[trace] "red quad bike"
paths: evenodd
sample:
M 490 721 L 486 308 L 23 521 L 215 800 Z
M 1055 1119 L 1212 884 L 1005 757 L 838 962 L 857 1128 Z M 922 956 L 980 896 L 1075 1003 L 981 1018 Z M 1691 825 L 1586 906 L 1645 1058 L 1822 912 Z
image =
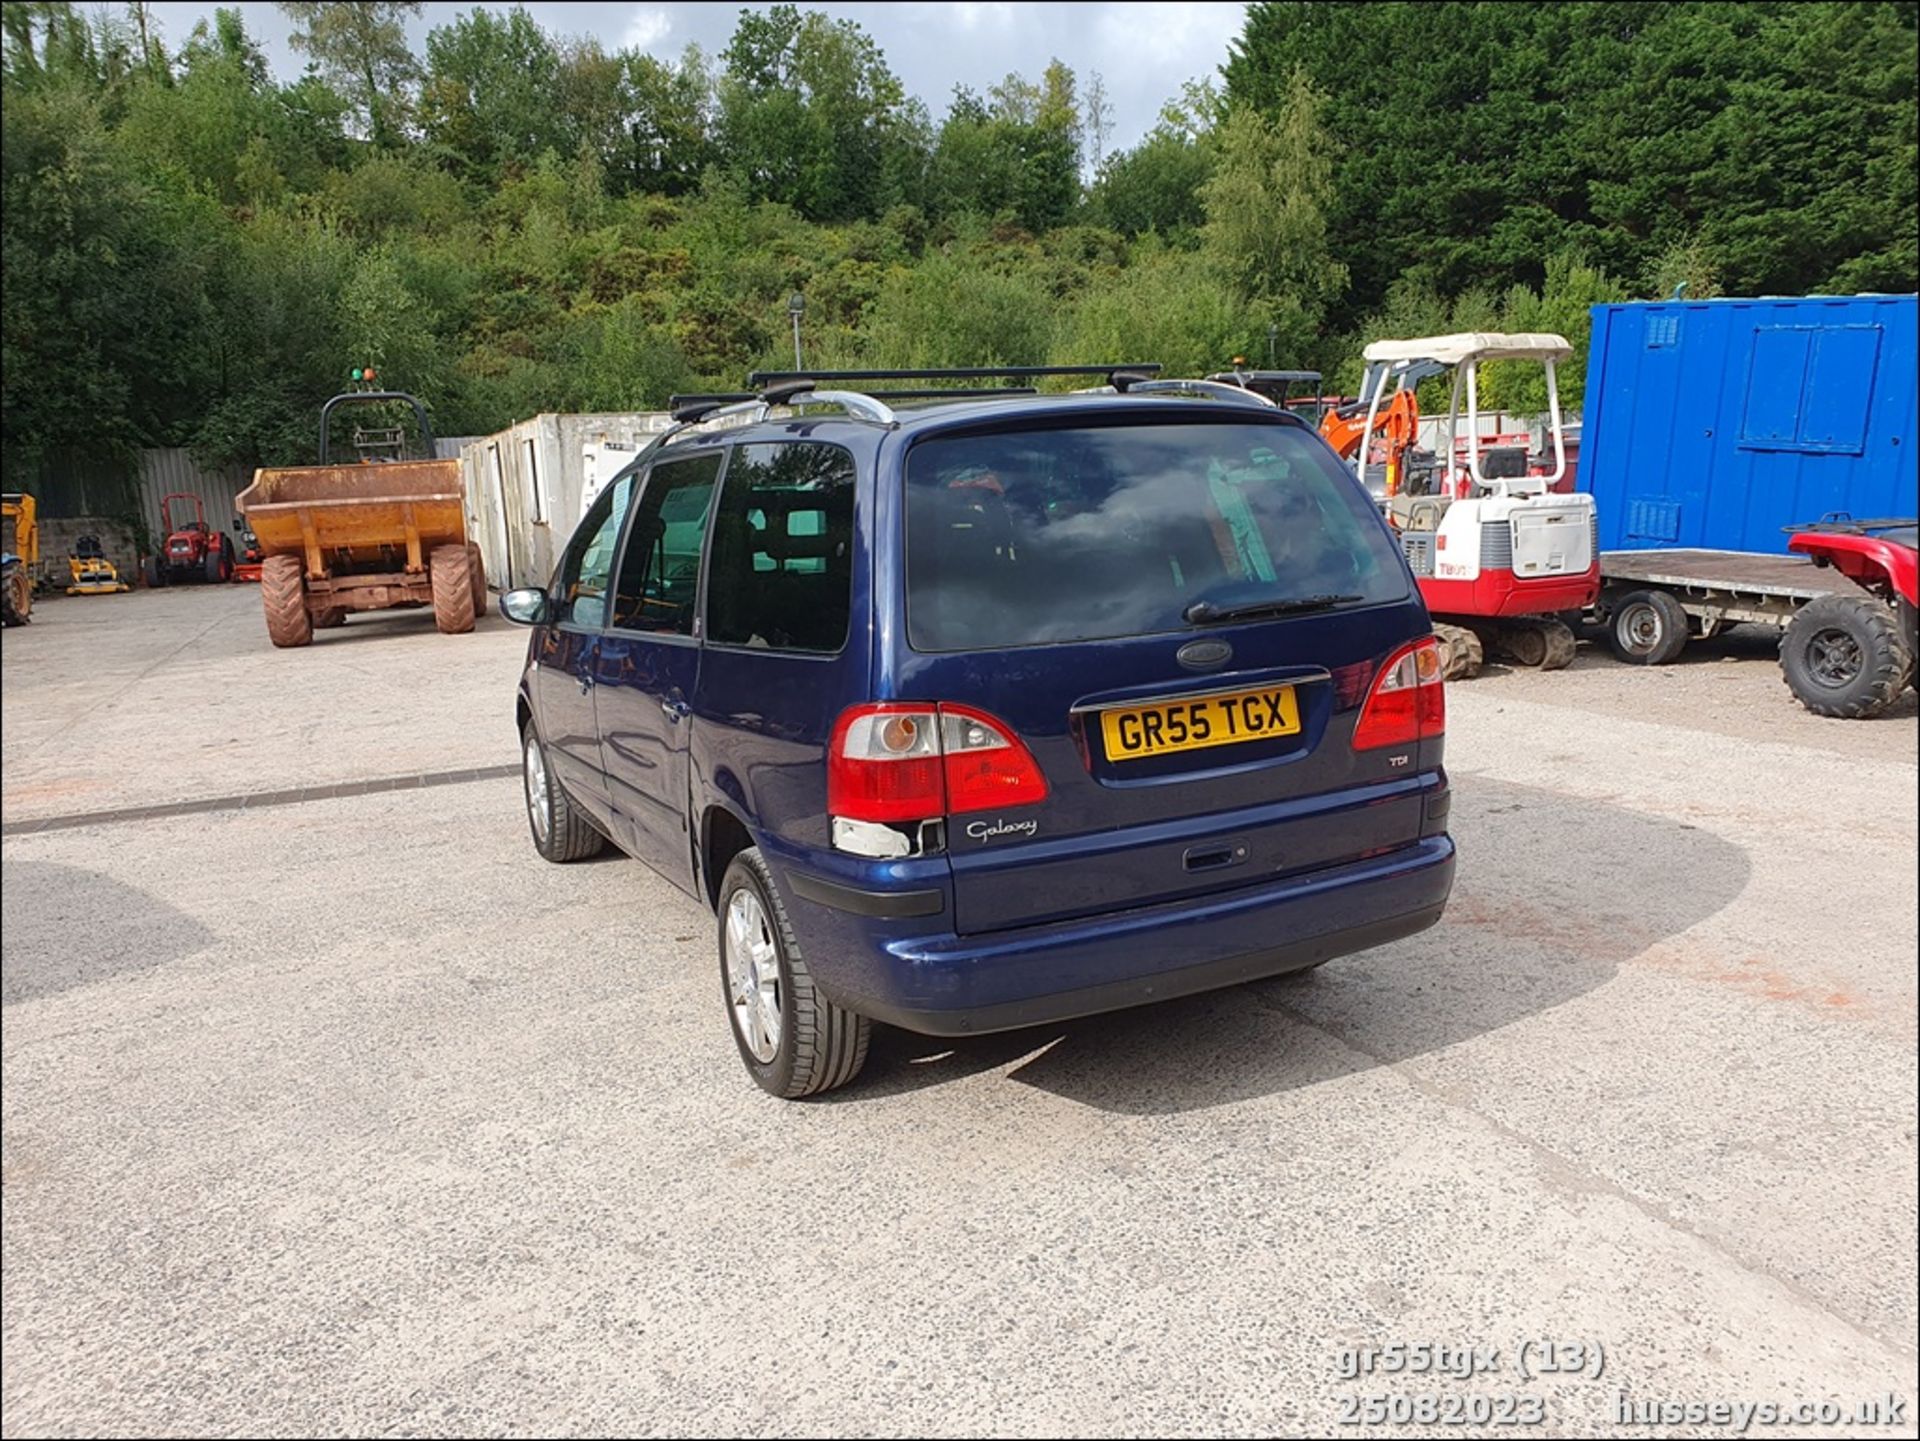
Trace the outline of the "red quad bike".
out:
M 147 586 L 154 588 L 193 580 L 224 584 L 234 576 L 234 547 L 228 535 L 208 528 L 200 498 L 192 493 L 169 493 L 162 498 L 162 519 L 165 535 L 160 554 L 147 557 L 142 565 Z M 184 518 L 175 526 L 175 511 Z M 190 505 L 193 519 L 184 519 Z
M 1787 685 L 1807 709 L 1822 716 L 1865 719 L 1887 710 L 1915 680 L 1916 608 L 1920 606 L 1920 553 L 1916 549 L 1920 523 L 1912 519 L 1858 521 L 1840 514 L 1792 531 L 1788 549 L 1809 556 L 1817 566 L 1830 566 L 1860 586 L 1860 592 L 1836 592 L 1816 597 L 1797 610 L 1786 629 L 1780 650 Z

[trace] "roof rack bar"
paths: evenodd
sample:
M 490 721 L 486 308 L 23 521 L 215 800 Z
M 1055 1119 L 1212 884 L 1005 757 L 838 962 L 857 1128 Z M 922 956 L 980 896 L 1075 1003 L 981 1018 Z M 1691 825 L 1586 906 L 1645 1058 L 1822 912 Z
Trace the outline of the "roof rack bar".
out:
M 1275 401 L 1256 392 L 1228 383 L 1209 380 L 1172 378 L 1140 381 L 1128 387 L 1127 394 L 1186 394 L 1207 397 L 1260 408 L 1279 408 Z
M 1007 387 L 875 389 L 864 392 L 873 398 L 887 400 L 935 400 L 939 399 L 966 400 L 1028 396 L 1036 394 L 1035 386 L 1007 386 Z
M 759 400 L 761 396 L 752 392 L 671 395 L 667 405 L 668 414 L 676 421 L 696 421 L 724 407 Z
M 1276 370 L 1238 367 L 1229 371 L 1217 372 L 1206 378 L 1220 380 L 1225 383 L 1231 383 L 1230 377 L 1276 383 L 1320 383 L 1323 379 L 1322 372 L 1307 370 Z
M 896 380 L 994 379 L 1033 378 L 1053 376 L 1106 376 L 1119 372 L 1136 372 L 1148 375 L 1157 374 L 1163 367 L 1157 362 L 1140 363 L 1062 366 L 1023 366 L 825 371 L 755 371 L 748 376 L 748 385 L 758 388 L 799 380 L 835 383 Z
M 886 404 L 863 392 L 827 389 L 815 390 L 810 389 L 791 396 L 783 403 L 794 406 L 818 403 L 839 404 L 853 417 L 889 426 L 897 423 L 895 413 Z

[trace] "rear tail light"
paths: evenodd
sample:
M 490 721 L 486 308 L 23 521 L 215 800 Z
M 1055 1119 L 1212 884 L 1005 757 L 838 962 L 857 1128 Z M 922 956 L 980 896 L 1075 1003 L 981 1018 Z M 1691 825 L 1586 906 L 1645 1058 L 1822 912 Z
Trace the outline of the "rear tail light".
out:
M 1383 665 L 1367 695 L 1353 733 L 1352 746 L 1356 751 L 1408 744 L 1440 736 L 1445 730 L 1445 706 L 1441 659 L 1437 639 L 1429 636 L 1394 653 Z
M 1049 788 L 1033 756 L 1003 721 L 975 708 L 949 703 L 877 703 L 853 707 L 841 715 L 832 734 L 828 762 L 828 807 L 838 846 L 873 854 L 870 843 L 844 844 L 849 837 L 863 832 L 842 822 L 887 826 L 937 821 L 951 815 L 1032 804 L 1045 799 Z

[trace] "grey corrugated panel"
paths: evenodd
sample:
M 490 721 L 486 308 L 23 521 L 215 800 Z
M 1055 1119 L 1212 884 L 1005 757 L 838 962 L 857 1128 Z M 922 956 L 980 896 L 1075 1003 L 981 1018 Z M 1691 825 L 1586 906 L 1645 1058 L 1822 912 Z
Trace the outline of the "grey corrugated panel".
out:
M 162 534 L 162 500 L 167 493 L 184 492 L 199 497 L 209 526 L 219 530 L 230 529 L 235 515 L 234 498 L 250 482 L 251 472 L 237 465 L 211 470 L 201 468 L 185 448 L 147 449 L 140 454 L 140 513 L 156 536 Z M 175 522 L 193 518 L 175 513 Z

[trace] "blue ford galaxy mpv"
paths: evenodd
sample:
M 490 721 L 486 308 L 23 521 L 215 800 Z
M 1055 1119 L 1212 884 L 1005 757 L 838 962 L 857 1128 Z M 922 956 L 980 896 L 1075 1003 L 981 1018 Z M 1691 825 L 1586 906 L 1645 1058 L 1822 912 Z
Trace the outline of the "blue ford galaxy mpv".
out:
M 1425 929 L 1441 916 L 1453 875 L 1439 654 L 1403 555 L 1363 490 L 1300 419 L 1232 386 L 1154 378 L 1145 367 L 1097 368 L 1102 390 L 1040 396 L 1011 387 L 1036 372 L 964 373 L 1001 383 L 987 395 L 853 389 L 877 379 L 955 381 L 959 371 L 753 376 L 758 396 L 675 398 L 676 426 L 606 485 L 571 536 L 548 589 L 509 591 L 502 612 L 534 628 L 517 704 L 531 835 L 547 860 L 576 861 L 614 841 L 716 911 L 721 989 L 746 1068 L 772 1094 L 795 1098 L 843 1085 L 862 1068 L 872 1020 L 934 1035 L 974 1034 L 1065 1019 L 1306 968 Z

